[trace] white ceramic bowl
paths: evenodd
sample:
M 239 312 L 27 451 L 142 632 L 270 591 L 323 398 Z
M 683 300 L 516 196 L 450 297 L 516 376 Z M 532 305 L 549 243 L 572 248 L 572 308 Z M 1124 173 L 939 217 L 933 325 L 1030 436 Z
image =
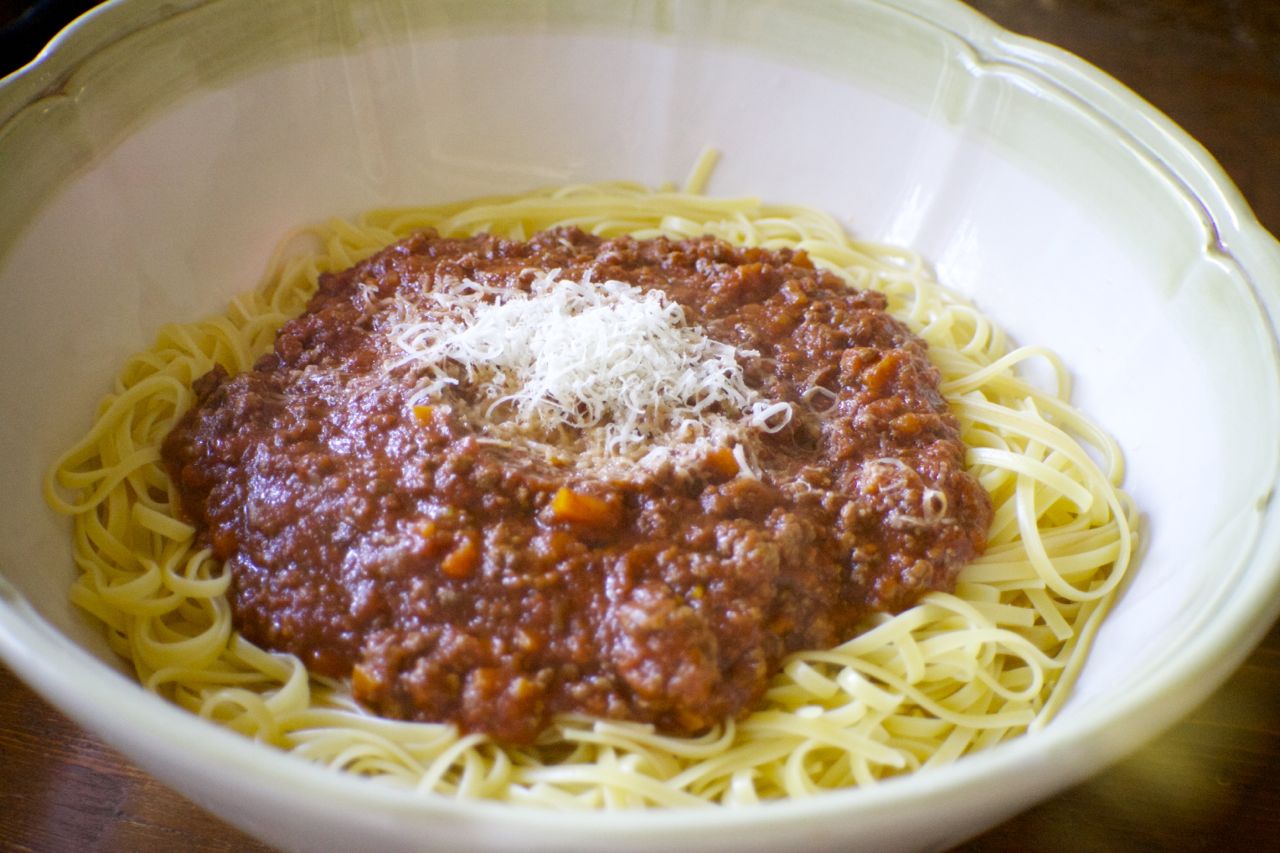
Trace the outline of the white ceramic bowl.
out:
M 1280 390 L 1275 319 L 1280 313 L 1280 252 L 1214 161 L 1178 128 L 1119 84 L 1065 53 L 1007 33 L 950 0 L 805 0 L 801 2 L 396 2 L 140 0 L 107 4 L 85 17 L 0 89 L 0 360 L 4 364 L 0 467 L 0 651 L 9 665 L 57 706 L 200 804 L 266 841 L 289 848 L 593 848 L 606 836 L 612 849 L 744 850 L 858 845 L 918 847 L 959 840 L 1082 778 L 1144 741 L 1209 693 L 1245 655 L 1280 609 L 1280 508 L 1274 497 L 1280 453 Z M 827 207 L 860 236 L 913 246 L 1019 340 L 1055 347 L 1077 374 L 1079 403 L 1118 437 L 1129 459 L 1127 486 L 1144 512 L 1144 549 L 1137 573 L 1103 630 L 1071 701 L 1047 729 L 944 768 L 863 790 L 752 809 L 567 815 L 489 804 L 427 800 L 314 768 L 202 722 L 141 690 L 66 596 L 73 574 L 66 528 L 39 500 L 40 473 L 79 433 L 118 365 L 165 321 L 203 316 L 255 282 L 275 241 L 293 225 L 386 204 L 442 200 L 584 179 L 678 180 L 708 142 L 726 152 L 710 189 Z

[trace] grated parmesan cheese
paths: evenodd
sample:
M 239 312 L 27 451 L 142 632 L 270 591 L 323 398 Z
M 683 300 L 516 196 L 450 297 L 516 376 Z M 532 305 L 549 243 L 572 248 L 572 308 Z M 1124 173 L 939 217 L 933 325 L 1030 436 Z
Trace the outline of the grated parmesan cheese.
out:
M 786 426 L 793 414 L 789 403 L 767 400 L 745 383 L 738 355 L 756 355 L 710 339 L 700 327 L 687 322 L 682 307 L 657 290 L 644 291 L 622 281 L 563 280 L 557 270 L 528 272 L 529 290 L 487 287 L 470 280 L 451 280 L 422 295 L 418 304 L 397 300 L 388 333 L 397 355 L 386 365 L 388 372 L 404 371 L 415 388 L 410 405 L 437 401 L 451 389 L 479 388 L 485 422 L 505 424 L 549 438 L 570 430 L 608 455 L 649 465 L 671 460 L 673 450 L 741 440 L 748 429 L 776 432 Z

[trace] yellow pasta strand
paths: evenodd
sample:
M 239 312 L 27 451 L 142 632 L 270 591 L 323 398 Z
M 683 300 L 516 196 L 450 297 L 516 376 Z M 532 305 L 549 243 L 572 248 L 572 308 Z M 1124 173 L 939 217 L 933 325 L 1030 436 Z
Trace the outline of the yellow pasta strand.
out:
M 1134 552 L 1135 508 L 1117 488 L 1124 464 L 1113 440 L 1069 405 L 1070 377 L 1057 356 L 1041 348 L 1011 349 L 1000 330 L 933 280 L 919 258 L 900 248 L 851 241 L 833 218 L 817 210 L 700 195 L 715 160 L 711 151 L 696 165 L 683 193 L 620 182 L 569 187 L 420 208 L 371 211 L 356 222 L 334 220 L 287 236 L 257 291 L 236 299 L 223 316 L 160 328 L 154 345 L 126 363 L 87 435 L 51 467 L 43 487 L 50 506 L 74 519 L 73 552 L 79 571 L 70 599 L 104 624 L 111 647 L 130 659 L 142 684 L 196 713 L 310 761 L 429 795 L 495 799 L 562 809 L 740 805 L 860 785 L 952 761 L 1044 724 L 1063 702 Z M 381 720 L 359 709 L 342 683 L 309 677 L 297 659 L 263 651 L 234 633 L 226 593 L 229 578 L 176 513 L 176 499 L 159 459 L 159 444 L 193 399 L 191 383 L 217 363 L 233 372 L 246 369 L 269 347 L 280 324 L 301 312 L 323 273 L 346 268 L 414 231 L 432 227 L 449 237 L 485 230 L 516 239 L 566 223 L 603 236 L 716 236 L 739 244 L 800 250 L 853 285 L 883 291 L 893 311 L 926 341 L 970 450 L 969 469 L 992 494 L 995 511 L 988 552 L 964 571 L 954 594 L 932 594 L 903 614 L 872 616 L 864 633 L 835 649 L 794 654 L 775 678 L 757 711 L 696 738 L 667 737 L 644 725 L 564 715 L 531 747 L 505 748 L 447 725 Z M 1040 389 L 1018 371 L 1027 360 L 1049 361 L 1057 388 Z

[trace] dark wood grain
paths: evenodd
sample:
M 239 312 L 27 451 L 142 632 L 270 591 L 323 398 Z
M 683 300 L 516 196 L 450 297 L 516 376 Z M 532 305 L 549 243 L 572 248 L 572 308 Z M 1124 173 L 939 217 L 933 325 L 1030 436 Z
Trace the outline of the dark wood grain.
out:
M 1276 628 L 1225 685 L 1185 720 L 1115 767 L 994 829 L 960 848 L 966 851 L 1045 850 L 1280 850 L 1280 628 Z M 1263 0 L 974 0 L 974 6 L 1008 28 L 1064 47 L 1112 74 L 1179 122 L 1220 161 L 1270 230 L 1280 233 L 1280 3 Z M 266 851 L 262 846 L 193 806 L 64 718 L 0 668 L 0 849 L 22 851 L 139 850 Z
M 266 848 L 185 800 L 50 707 L 5 669 L 0 666 L 0 851 L 33 851 L 40 853 L 83 851 L 197 851 L 201 853 L 266 852 Z

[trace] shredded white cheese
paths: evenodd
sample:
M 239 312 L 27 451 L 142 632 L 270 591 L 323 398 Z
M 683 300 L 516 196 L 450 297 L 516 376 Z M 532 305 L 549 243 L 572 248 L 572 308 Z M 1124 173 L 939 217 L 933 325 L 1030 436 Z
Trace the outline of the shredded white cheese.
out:
M 398 355 L 387 364 L 388 371 L 405 371 L 415 385 L 414 404 L 434 402 L 451 387 L 479 389 L 489 422 L 513 423 L 547 437 L 562 431 L 600 432 L 606 454 L 661 462 L 673 440 L 687 443 L 747 427 L 772 433 L 785 427 L 793 414 L 789 403 L 767 400 L 746 384 L 735 348 L 709 338 L 700 327 L 687 322 L 682 307 L 657 290 L 646 291 L 621 281 L 566 281 L 557 270 L 528 272 L 529 290 L 487 287 L 470 280 L 446 282 L 419 298 L 419 303 L 397 302 L 388 334 Z

